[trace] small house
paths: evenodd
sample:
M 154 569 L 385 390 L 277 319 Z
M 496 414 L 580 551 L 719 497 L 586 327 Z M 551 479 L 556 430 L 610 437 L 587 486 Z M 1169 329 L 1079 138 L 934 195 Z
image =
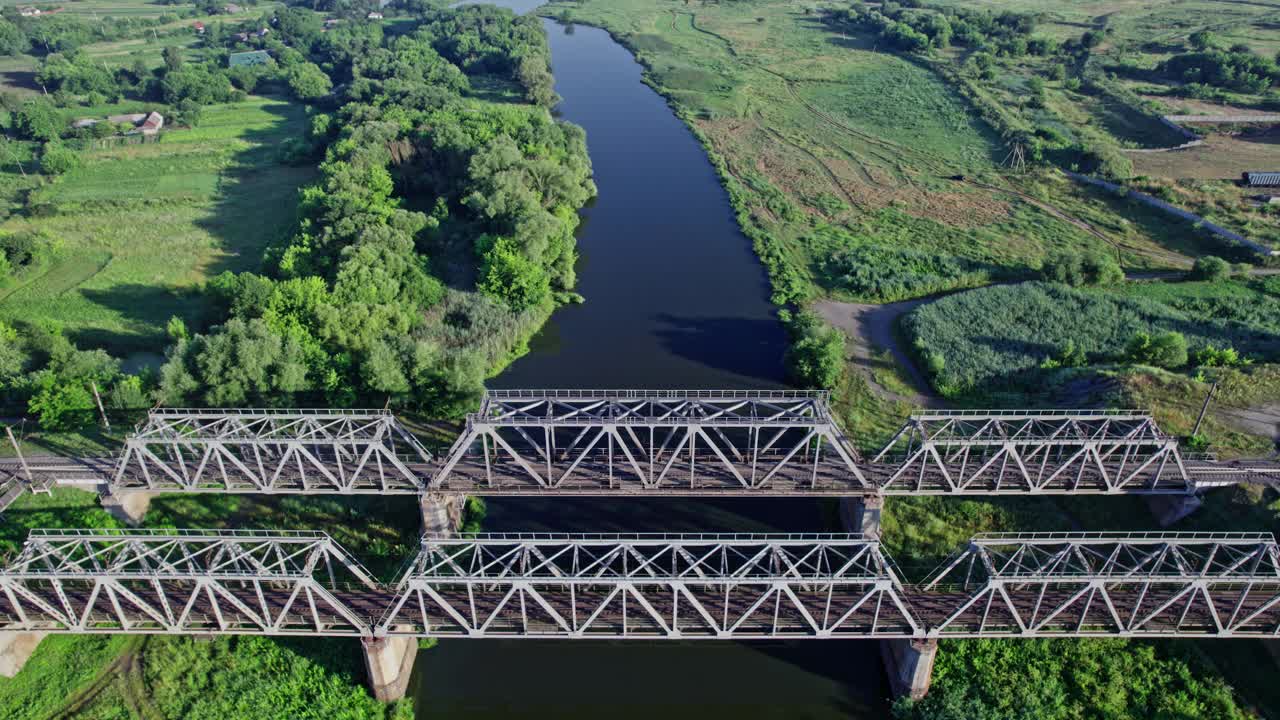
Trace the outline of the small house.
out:
M 265 38 L 270 32 L 269 28 L 263 27 L 255 33 L 258 38 Z
M 270 59 L 270 55 L 268 51 L 262 50 L 231 53 L 228 59 L 228 66 L 232 67 L 258 65 L 266 64 Z
M 336 26 L 340 24 L 342 20 L 335 18 L 329 18 L 324 21 L 324 28 L 328 29 Z
M 204 34 L 206 28 L 203 22 L 197 21 L 193 23 L 193 27 L 194 31 L 198 34 Z
M 372 11 L 368 13 L 367 18 L 371 20 L 382 20 L 384 17 L 383 13 L 376 11 Z
M 90 127 L 100 122 L 100 120 L 96 118 L 83 118 L 75 120 L 72 124 L 72 128 L 80 129 Z
M 147 117 L 147 113 L 132 113 L 128 114 L 119 114 L 106 117 L 108 121 L 114 124 L 131 124 L 136 125 L 144 121 Z
M 234 37 L 240 42 L 248 42 L 250 38 L 249 33 L 243 32 L 239 32 L 241 33 L 236 33 Z
M 143 122 L 138 126 L 138 130 L 144 135 L 155 135 L 163 128 L 164 122 L 163 116 L 157 112 L 153 111 L 148 114 Z
M 1243 182 L 1248 187 L 1280 187 L 1280 171 L 1274 172 L 1247 172 L 1243 173 Z
M 41 9 L 33 6 L 24 6 L 19 9 L 19 14 L 24 17 L 31 17 L 38 16 L 42 13 Z

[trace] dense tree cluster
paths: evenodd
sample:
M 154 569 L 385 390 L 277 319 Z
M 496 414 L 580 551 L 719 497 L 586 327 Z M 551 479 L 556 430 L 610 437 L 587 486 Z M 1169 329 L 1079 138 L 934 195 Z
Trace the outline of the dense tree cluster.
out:
M 554 294 L 573 287 L 577 211 L 594 193 L 582 130 L 556 120 L 539 104 L 497 104 L 468 99 L 469 74 L 492 73 L 518 81 L 519 66 L 535 61 L 547 73 L 545 37 L 538 26 L 492 7 L 426 12 L 417 26 L 394 36 L 356 25 L 326 33 L 308 59 L 290 64 L 287 77 L 296 95 L 319 95 L 298 86 L 331 84 L 335 113 L 315 115 L 310 143 L 327 146 L 320 182 L 304 191 L 299 232 L 270 252 L 265 275 L 223 275 L 209 286 L 229 319 L 210 331 L 179 339 L 161 375 L 161 393 L 168 402 L 193 401 L 217 405 L 295 402 L 309 398 L 342 405 L 361 397 L 406 396 L 441 412 L 466 404 L 489 368 L 483 355 L 447 342 L 437 325 L 468 313 L 435 311 L 447 292 L 427 257 L 473 258 L 474 272 L 453 271 L 453 282 L 473 285 L 510 315 L 550 307 Z M 482 42 L 458 45 L 453 33 L 471 27 Z
M 157 18 L 119 17 L 104 17 L 93 21 L 65 14 L 45 14 L 34 17 L 25 17 L 19 14 L 17 4 L 11 4 L 0 10 L 0 55 L 11 55 L 25 53 L 43 54 L 69 52 L 94 42 L 111 41 L 130 36 L 141 30 L 160 28 L 177 20 L 177 15 L 163 15 Z M 172 34 L 172 29 L 162 34 Z M 190 32 L 184 28 L 178 32 Z
M 1280 86 L 1280 68 L 1274 60 L 1256 54 L 1246 46 L 1238 46 L 1227 50 L 1210 47 L 1200 50 L 1174 55 L 1159 65 L 1158 72 L 1167 77 L 1184 83 L 1204 85 L 1245 93 L 1262 93 L 1275 86 Z
M 957 44 L 976 50 L 984 50 L 1019 56 L 1032 52 L 1039 55 L 1051 54 L 1056 47 L 1051 40 L 1031 37 L 1036 25 L 1033 16 L 1011 12 L 992 13 L 981 10 L 958 7 L 939 7 L 927 6 L 919 0 L 903 2 L 884 2 L 878 9 L 857 4 L 832 11 L 830 18 L 836 22 L 855 26 L 876 33 L 882 41 L 899 50 L 915 52 Z

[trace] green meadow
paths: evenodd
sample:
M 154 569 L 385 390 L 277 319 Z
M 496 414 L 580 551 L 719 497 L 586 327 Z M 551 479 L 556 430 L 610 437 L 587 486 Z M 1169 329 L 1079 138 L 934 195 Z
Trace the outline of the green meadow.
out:
M 203 281 L 225 270 L 238 271 L 257 269 L 265 245 L 290 230 L 295 220 L 297 189 L 315 177 L 313 168 L 288 166 L 278 162 L 277 147 L 285 139 L 298 136 L 306 125 L 302 107 L 279 99 L 252 97 L 247 102 L 208 107 L 195 128 L 164 132 L 161 142 L 84 150 L 82 166 L 29 192 L 29 217 L 14 217 L 0 225 L 0 233 L 42 232 L 54 240 L 55 258 L 15 278 L 0 291 L 0 319 L 13 323 L 57 323 L 82 347 L 102 347 L 117 355 L 156 350 L 164 345 L 164 324 L 174 315 L 195 323 L 205 307 L 196 290 Z

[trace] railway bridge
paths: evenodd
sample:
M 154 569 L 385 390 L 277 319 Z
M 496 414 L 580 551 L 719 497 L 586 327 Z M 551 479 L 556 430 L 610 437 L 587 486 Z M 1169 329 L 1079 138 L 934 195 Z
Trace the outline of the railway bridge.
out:
M 977 536 L 933 572 L 915 581 L 902 573 L 872 537 L 833 534 L 571 535 L 492 534 L 470 537 L 424 536 L 418 552 L 396 579 L 384 583 L 329 537 L 319 532 L 167 530 L 33 530 L 19 554 L 0 568 L 0 635 L 29 644 L 48 633 L 242 634 L 349 637 L 363 641 L 373 690 L 383 699 L 403 696 L 420 637 L 652 640 L 878 639 L 896 689 L 923 696 L 939 639 L 986 637 L 1275 637 L 1280 631 L 1280 547 L 1269 533 L 1042 534 Z
M 1177 439 L 1161 430 L 1149 413 L 1129 410 L 932 411 L 911 416 L 883 449 L 866 459 L 847 438 L 834 417 L 825 391 L 546 391 L 489 391 L 446 452 L 433 455 L 404 423 L 389 411 L 155 409 L 125 440 L 118 456 L 5 461 L 9 493 L 67 483 L 94 486 L 118 504 L 146 507 L 143 499 L 157 493 L 411 494 L 440 499 L 473 495 L 717 496 L 743 495 L 879 498 L 896 495 L 1140 494 L 1178 502 L 1208 488 L 1241 482 L 1273 482 L 1280 477 L 1280 463 L 1262 460 L 1225 462 L 1183 452 Z
M 21 556 L 0 574 L 0 673 L 13 672 L 45 632 L 249 633 L 353 636 L 365 641 L 371 682 L 381 698 L 403 693 L 416 636 L 743 639 L 802 637 L 879 639 L 896 687 L 915 696 L 925 692 L 937 638 L 1066 635 L 1244 637 L 1280 632 L 1275 542 L 1270 536 L 1102 535 L 979 537 L 939 574 L 914 585 L 905 581 L 877 544 L 880 503 L 892 495 L 1137 495 L 1146 497 L 1165 525 L 1192 511 L 1208 488 L 1244 482 L 1275 484 L 1280 464 L 1269 460 L 1223 462 L 1188 453 L 1145 412 L 1128 410 L 930 411 L 911 416 L 880 451 L 865 457 L 842 432 L 823 391 L 534 391 L 489 391 L 446 451 L 432 454 L 407 424 L 388 411 L 153 409 L 112 457 L 13 459 L 0 463 L 0 510 L 20 493 L 65 484 L 98 489 L 106 506 L 136 525 L 156 493 L 403 494 L 420 498 L 424 529 L 423 550 L 395 584 L 380 583 L 328 537 L 318 533 L 110 532 L 43 531 L 32 535 Z M 644 497 L 649 496 L 841 497 L 855 536 L 489 536 L 453 539 L 463 498 L 470 495 Z

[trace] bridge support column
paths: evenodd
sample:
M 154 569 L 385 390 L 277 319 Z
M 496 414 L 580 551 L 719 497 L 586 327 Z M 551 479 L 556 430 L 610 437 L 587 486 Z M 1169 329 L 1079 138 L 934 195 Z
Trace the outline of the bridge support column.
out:
M 0 633 L 0 676 L 11 678 L 15 677 L 28 660 L 47 633 Z
M 1187 517 L 1200 507 L 1203 501 L 1199 495 L 1194 494 L 1176 495 L 1146 495 L 1146 501 L 1149 508 L 1161 527 L 1168 527 Z
M 101 496 L 100 503 L 113 517 L 132 526 L 140 525 L 152 501 L 152 494 L 144 491 L 132 491 L 105 495 Z
M 858 498 L 849 498 L 840 500 L 840 510 L 842 522 L 848 531 L 854 533 L 859 533 L 869 538 L 879 539 L 881 530 L 881 513 L 884 501 L 883 495 L 870 495 Z
M 421 496 L 420 503 L 422 518 L 422 529 L 424 534 L 447 536 L 457 533 L 462 523 L 462 516 L 467 497 L 458 495 L 444 495 L 429 493 Z
M 412 670 L 418 649 L 417 639 L 413 637 L 396 637 L 362 638 L 369 684 L 375 698 L 384 702 L 390 702 L 402 699 L 406 695 Z
M 918 701 L 926 695 L 930 687 L 933 668 L 938 646 L 937 639 L 904 639 L 884 640 L 880 642 L 881 656 L 887 671 L 892 691 L 895 697 L 909 697 Z

